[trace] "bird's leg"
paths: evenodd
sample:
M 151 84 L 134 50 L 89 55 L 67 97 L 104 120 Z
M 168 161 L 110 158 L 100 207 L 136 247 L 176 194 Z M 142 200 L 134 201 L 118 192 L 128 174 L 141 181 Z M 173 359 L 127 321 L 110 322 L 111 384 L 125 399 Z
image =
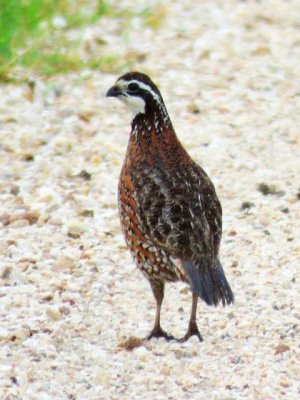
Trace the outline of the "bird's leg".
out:
M 160 317 L 161 307 L 164 295 L 164 282 L 160 280 L 150 280 L 150 284 L 155 298 L 156 300 L 156 312 L 155 323 L 153 328 L 149 335 L 145 339 L 149 340 L 154 337 L 157 338 L 163 337 L 167 340 L 174 340 L 173 336 L 168 334 L 161 328 L 160 321 Z
M 187 341 L 190 337 L 194 335 L 198 337 L 199 341 L 203 342 L 203 339 L 199 331 L 196 320 L 196 313 L 197 309 L 198 295 L 194 293 L 192 295 L 192 307 L 190 319 L 188 329 L 186 334 L 180 340 L 179 338 L 179 342 L 183 342 Z

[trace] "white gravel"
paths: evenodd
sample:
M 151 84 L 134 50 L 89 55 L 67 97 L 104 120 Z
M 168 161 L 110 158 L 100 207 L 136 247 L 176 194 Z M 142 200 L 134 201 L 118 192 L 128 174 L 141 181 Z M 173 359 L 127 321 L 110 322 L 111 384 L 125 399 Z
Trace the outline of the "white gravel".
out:
M 129 351 L 124 349 L 124 341 L 133 335 L 142 339 L 152 327 L 155 309 L 153 297 L 147 283 L 133 264 L 120 232 L 116 198 L 117 182 L 128 138 L 130 116 L 121 104 L 105 98 L 104 93 L 120 74 L 86 72 L 48 80 L 36 79 L 37 84 L 33 100 L 27 85 L 2 85 L 0 100 L 1 227 L 0 263 L 0 398 L 4 400 L 92 400 L 96 399 L 161 400 L 297 399 L 300 394 L 299 326 L 300 190 L 300 128 L 299 124 L 300 92 L 299 62 L 300 58 L 300 1 L 225 1 L 197 2 L 189 0 L 179 2 L 165 1 L 163 5 L 149 0 L 145 2 L 117 1 L 118 7 L 154 5 L 165 18 L 157 29 L 145 28 L 139 18 L 127 21 L 107 17 L 81 34 L 83 38 L 82 53 L 87 56 L 87 49 L 95 49 L 107 56 L 117 54 L 121 64 L 130 61 L 133 69 L 148 72 L 160 86 L 179 137 L 196 161 L 202 164 L 214 181 L 224 209 L 224 233 L 221 252 L 223 264 L 236 297 L 235 306 L 226 308 L 210 308 L 201 302 L 198 314 L 199 327 L 204 338 L 203 344 L 194 338 L 183 344 L 154 340 Z M 163 328 L 177 336 L 183 336 L 187 327 L 191 303 L 190 294 L 183 284 L 168 285 L 162 316 Z M 257 188 L 260 183 L 268 184 L 274 194 L 264 195 Z M 252 208 L 241 210 L 242 202 L 252 202 Z M 99 39 L 105 39 L 106 45 L 99 45 Z

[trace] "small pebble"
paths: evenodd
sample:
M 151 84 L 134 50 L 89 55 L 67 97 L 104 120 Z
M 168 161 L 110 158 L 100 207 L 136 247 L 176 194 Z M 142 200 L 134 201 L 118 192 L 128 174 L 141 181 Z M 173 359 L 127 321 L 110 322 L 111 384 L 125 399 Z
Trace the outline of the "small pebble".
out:
M 62 314 L 61 314 L 60 310 L 54 307 L 48 307 L 46 310 L 46 314 L 48 318 L 54 321 L 57 321 L 61 319 L 62 318 Z

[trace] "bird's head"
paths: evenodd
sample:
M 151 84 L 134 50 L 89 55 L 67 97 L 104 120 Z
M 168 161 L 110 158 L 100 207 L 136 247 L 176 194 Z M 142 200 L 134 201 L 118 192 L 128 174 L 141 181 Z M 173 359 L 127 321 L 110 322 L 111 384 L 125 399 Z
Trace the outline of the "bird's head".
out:
M 164 103 L 160 92 L 156 86 L 148 76 L 142 73 L 136 72 L 130 72 L 121 76 L 116 82 L 108 91 L 106 95 L 108 97 L 115 97 L 124 102 L 133 113 L 133 118 L 140 114 L 144 114 L 153 112 L 158 109 L 166 113 Z

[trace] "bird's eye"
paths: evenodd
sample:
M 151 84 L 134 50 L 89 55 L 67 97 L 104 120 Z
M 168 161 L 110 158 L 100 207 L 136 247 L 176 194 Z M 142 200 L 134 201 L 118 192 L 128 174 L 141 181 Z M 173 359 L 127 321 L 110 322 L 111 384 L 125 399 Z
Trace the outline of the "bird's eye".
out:
M 128 86 L 128 90 L 131 92 L 136 92 L 140 89 L 138 84 L 134 83 L 130 83 Z

